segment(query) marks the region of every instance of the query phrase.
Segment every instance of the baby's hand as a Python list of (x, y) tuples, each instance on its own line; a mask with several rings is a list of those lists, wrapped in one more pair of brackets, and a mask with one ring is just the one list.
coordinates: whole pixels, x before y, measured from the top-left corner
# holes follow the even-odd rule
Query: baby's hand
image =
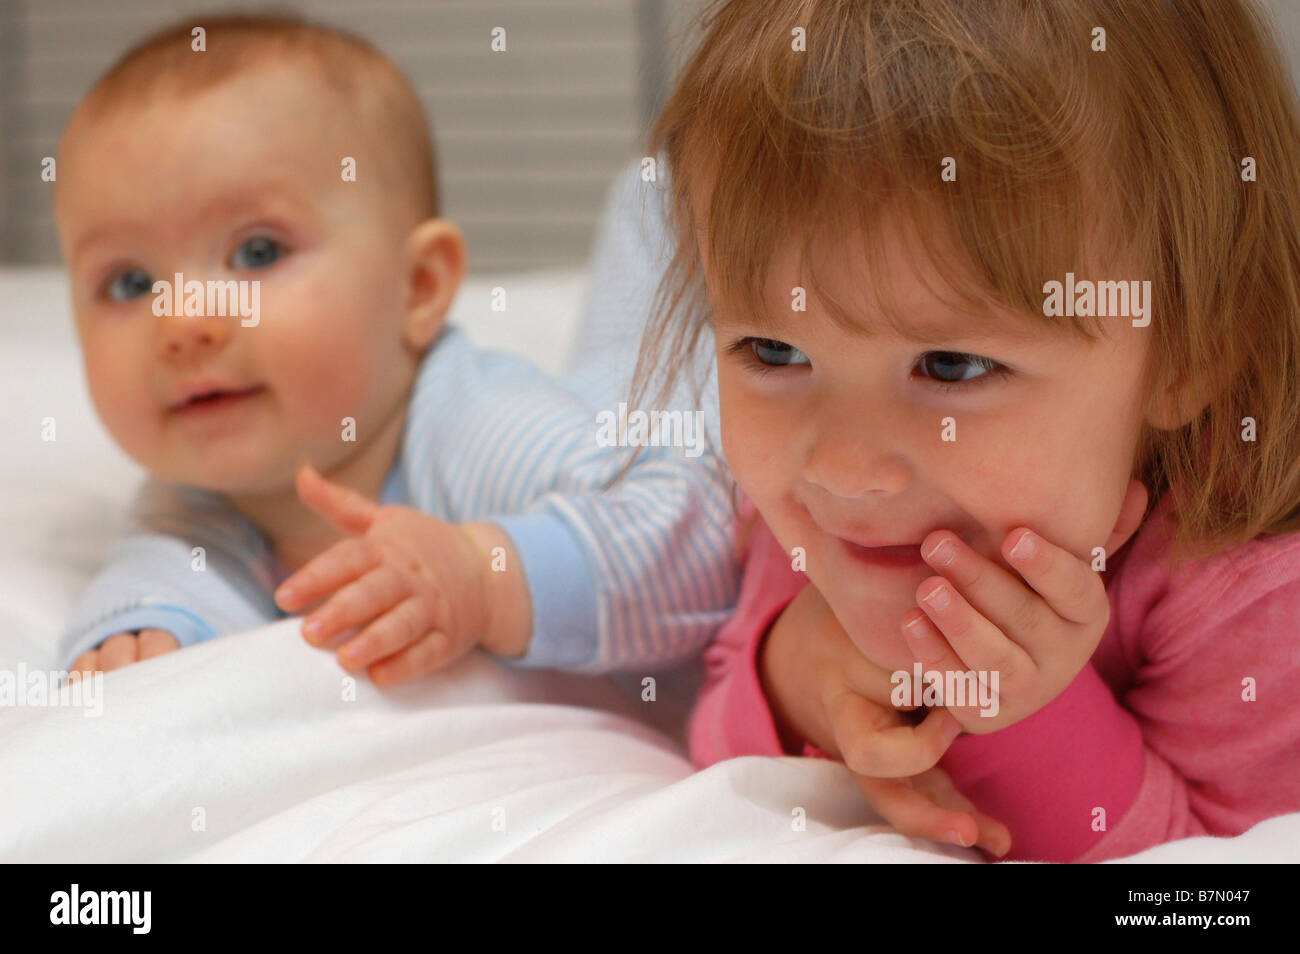
[(81, 654), (70, 667), (69, 674), (80, 672), (88, 675), (95, 671), (108, 671), (179, 649), (178, 641), (168, 632), (158, 629), (144, 629), (137, 632), (123, 632), (111, 636), (96, 648)]
[(942, 707), (930, 711), (919, 724), (912, 724), (904, 715), (890, 704), (891, 674), (872, 663), (854, 645), (814, 586), (807, 586), (793, 599), (765, 637), (759, 656), (760, 675), (787, 750), (798, 750), (805, 739), (845, 763), (868, 802), (886, 821), (903, 834), (966, 846), (977, 844), (998, 857), (1009, 850), (1011, 838), (1005, 826), (977, 810), (953, 785), (938, 762), (962, 728)]
[(365, 627), (338, 650), (339, 661), (349, 672), (367, 668), (375, 684), (386, 685), (412, 679), (447, 665), (473, 648), (488, 629), (491, 613), (489, 597), (489, 557), (464, 529), (405, 506), (379, 506), (354, 491), (330, 482), (306, 465), (298, 472), (297, 487), (300, 498), (350, 536), (309, 561), (279, 586), (275, 602), (288, 613), (306, 607), (324, 597), (330, 598), (306, 618), (301, 631), (308, 642), (318, 646), (351, 627)]
[[(1003, 540), (1002, 554), (1025, 582), (975, 551), (950, 532), (935, 531), (922, 542), (921, 552), (931, 567), (945, 576), (926, 578), (916, 589), (920, 608), (905, 615), (901, 624), (909, 646), (927, 672), (976, 672), (991, 703), (985, 710), (976, 699), (962, 707), (945, 698), (944, 704), (967, 731), (977, 734), (993, 732), (1017, 722), (1046, 705), (1072, 682), (1097, 648), (1109, 620), (1110, 606), (1103, 582), (1087, 563), (1025, 528), (1016, 528)], [(1147, 503), (1147, 491), (1140, 482), (1132, 480), (1116, 526), (1104, 548), (1111, 555), (1138, 529)], [(995, 673), (998, 679), (995, 694), (989, 677)]]

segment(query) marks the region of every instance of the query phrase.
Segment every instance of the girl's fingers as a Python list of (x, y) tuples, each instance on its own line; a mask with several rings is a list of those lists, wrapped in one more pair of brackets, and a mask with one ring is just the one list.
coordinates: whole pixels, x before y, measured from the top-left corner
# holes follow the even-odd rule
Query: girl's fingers
[[(1034, 590), (1012, 572), (975, 550), (950, 531), (940, 530), (929, 534), (922, 543), (922, 556), (934, 571), (941, 574), (975, 611), (1008, 638), (1029, 650), (1047, 641), (1054, 632), (1047, 624), (1054, 616), (1052, 610)], [(924, 584), (929, 592), (938, 580), (927, 580)]]
[(1008, 828), (977, 809), (955, 786), (946, 772), (941, 767), (937, 767), (910, 779), (913, 788), (930, 798), (934, 803), (951, 811), (965, 812), (974, 819), (979, 832), (976, 844), (999, 857), (1003, 856), (1010, 850), (1011, 836)]
[[(906, 641), (913, 654), (922, 665), (923, 672), (972, 674), (950, 682), (945, 675), (944, 692), (936, 701), (951, 711), (957, 719), (974, 730), (980, 722), (984, 704), (992, 705), (997, 701), (998, 695), (980, 672), (972, 670), (953, 650), (945, 636), (922, 611), (913, 610), (904, 616), (902, 626)], [(948, 698), (947, 690), (950, 685), (965, 698)], [(913, 696), (925, 692), (926, 685), (914, 686)], [(997, 689), (1001, 691), (1003, 675), (999, 670)]]
[(353, 537), (339, 542), (312, 559), (283, 582), (276, 590), (275, 601), (285, 612), (292, 612), (312, 603), (378, 566), (382, 561), (380, 555), (366, 539)]
[(854, 774), (854, 780), (872, 807), (887, 823), (906, 836), (927, 838), (936, 841), (967, 847), (975, 845), (980, 835), (979, 825), (969, 813), (946, 809), (936, 804), (929, 796), (897, 779), (873, 778)]
[(944, 708), (933, 709), (919, 725), (895, 722), (901, 717), (846, 689), (828, 701), (828, 710), (837, 753), (853, 773), (875, 777), (895, 778), (915, 775), (934, 766), (963, 728)]
[(1005, 632), (974, 608), (949, 580), (937, 577), (928, 577), (916, 589), (918, 605), (947, 641), (952, 651), (962, 662), (961, 666), (952, 668), (958, 671), (998, 672), (1000, 685), (1009, 685), (1035, 671), (1034, 661), (1017, 643), (1014, 636)]
[[(1003, 555), (1033, 589), (1058, 616), (1076, 623), (1092, 623), (1109, 611), (1109, 602), (1100, 575), (1071, 553), (1045, 540), (1041, 535), (1022, 527), (1012, 531), (1003, 542)], [(1050, 653), (1052, 647), (1037, 645), (1031, 640), (1022, 644), (1037, 659), (1040, 653)]]
[(471, 646), (455, 644), (445, 633), (435, 631), (396, 655), (372, 665), (368, 671), (371, 679), (378, 686), (392, 685), (424, 676), (446, 666), (466, 653)]
[(328, 519), (343, 532), (351, 534), (362, 534), (368, 530), (378, 509), (378, 505), (356, 491), (326, 479), (308, 464), (303, 464), (296, 475), (296, 488), (299, 496), (305, 504)]
[(180, 648), (177, 640), (168, 632), (158, 629), (145, 629), (139, 632), (138, 641), (138, 659), (142, 660), (158, 656)]
[(841, 661), (839, 674), (847, 686), (861, 696), (883, 707), (901, 711), (912, 711), (919, 707), (919, 703), (910, 705), (895, 705), (893, 699), (895, 684), (892, 673), (876, 665), (854, 647), (844, 655)]
[(424, 613), (425, 601), (413, 597), (405, 600), (371, 624), (357, 636), (345, 643), (339, 650), (338, 657), (344, 668), (354, 672), (395, 654), (413, 644), (428, 632), (430, 622)]
[(409, 595), (407, 583), (388, 566), (382, 565), (341, 588), (321, 607), (313, 611), (303, 622), (302, 634), (312, 645), (320, 645), (347, 629), (367, 623), (391, 609)]

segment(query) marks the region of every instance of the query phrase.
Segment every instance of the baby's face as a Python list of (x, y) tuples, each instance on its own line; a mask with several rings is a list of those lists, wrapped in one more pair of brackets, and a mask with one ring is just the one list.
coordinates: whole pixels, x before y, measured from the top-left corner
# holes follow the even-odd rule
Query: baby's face
[[(1035, 330), (1008, 315), (976, 316), (953, 312), (927, 291), (917, 264), (925, 259), (901, 241), (892, 244), (887, 273), (909, 329), (927, 328), (929, 341), (908, 340), (882, 327), (874, 338), (838, 326), (808, 290), (807, 312), (791, 312), (791, 289), (801, 284), (791, 249), (774, 263), (766, 289), (772, 312), (788, 315), (778, 331), (761, 331), (743, 317), (714, 313), (724, 452), (737, 481), (758, 508), (787, 553), (800, 546), (806, 552), (806, 572), (860, 648), (886, 669), (910, 669), (913, 658), (900, 633), (900, 619), (916, 602), (916, 587), (935, 572), (919, 559), (920, 543), (931, 531), (946, 528), (1004, 568), (1000, 547), (1009, 532), (1021, 524), (1088, 561), (1113, 530), (1129, 483), (1142, 421), (1140, 380), (1148, 332), (1123, 318), (1110, 319), (1105, 340), (1091, 344), (1064, 328)], [(865, 297), (855, 294), (851, 252), (847, 247), (834, 258), (817, 260), (833, 297), (874, 326)], [(862, 548), (897, 544), (911, 548), (887, 560)], [(954, 424), (944, 441), (946, 417)]]
[[(372, 170), (360, 169), (354, 183), (341, 180), (341, 161), (356, 151), (355, 123), (351, 137), (338, 130), (337, 109), (310, 78), (273, 66), (252, 71), (192, 97), (161, 96), (141, 106), (119, 106), (105, 116), (76, 124), (65, 139), (58, 166), (57, 216), (89, 387), (100, 417), (119, 444), (148, 471), (170, 481), (227, 492), (264, 492), (291, 486), (295, 462), (304, 456), (326, 473), (365, 445), (401, 407), (417, 357), (402, 341), (406, 229)], [(174, 283), (177, 272), (189, 281), (257, 281), (257, 317), (158, 317), (153, 282)], [(355, 441), (345, 440), (343, 418), (355, 419)], [(225, 395), (191, 401), (197, 391)]]

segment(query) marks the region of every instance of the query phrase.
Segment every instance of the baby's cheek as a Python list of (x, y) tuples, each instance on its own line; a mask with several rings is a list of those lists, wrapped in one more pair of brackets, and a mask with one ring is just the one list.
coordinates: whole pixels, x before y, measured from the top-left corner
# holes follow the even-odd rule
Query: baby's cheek
[(123, 373), (124, 369), (112, 367), (110, 362), (87, 367), (88, 385), (96, 411), (105, 427), (117, 443), (133, 457), (147, 466), (155, 447), (156, 422), (163, 412), (159, 400), (148, 394), (146, 384), (136, 375)]

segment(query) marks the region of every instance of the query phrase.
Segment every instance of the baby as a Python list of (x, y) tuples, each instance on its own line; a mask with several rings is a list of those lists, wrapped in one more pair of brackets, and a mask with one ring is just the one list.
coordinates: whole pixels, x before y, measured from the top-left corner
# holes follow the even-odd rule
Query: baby
[(63, 638), (62, 655), (75, 671), (108, 670), (316, 605), (302, 631), (314, 645), (356, 628), (339, 650), (340, 663), (385, 685), (433, 671), (478, 644), (520, 664), (589, 671), (668, 666), (699, 653), (734, 602), (736, 570), (723, 520), (700, 519), (728, 506), (709, 468), (667, 447), (647, 449), (613, 487), (626, 455), (598, 445), (592, 411), (521, 358), (476, 351), (445, 319), (465, 269), (465, 246), (457, 227), (440, 216), (431, 142), (420, 102), (400, 72), (378, 51), (350, 35), (289, 20), (230, 17), (176, 25), (140, 43), (100, 80), (77, 108), (59, 148), (56, 213), (90, 393), (108, 432), (151, 476), (133, 512), (133, 526), (90, 587)]
[(1096, 862), (1194, 835), (1237, 835), (1264, 818), (1300, 810), (1300, 247), (1300, 124), (1292, 82), (1257, 8), (1243, 0), (806, 0), (735, 0), (710, 4), (705, 32), (656, 124), (650, 152), (662, 152), (672, 172), (674, 260), (646, 348), (670, 381), (703, 334), (714, 339), (725, 459), (755, 513), (738, 609), (707, 654), (710, 677), (691, 719), (691, 754), (699, 767), (736, 755), (829, 754), (846, 762), (872, 804), (895, 828), (1017, 859)]

